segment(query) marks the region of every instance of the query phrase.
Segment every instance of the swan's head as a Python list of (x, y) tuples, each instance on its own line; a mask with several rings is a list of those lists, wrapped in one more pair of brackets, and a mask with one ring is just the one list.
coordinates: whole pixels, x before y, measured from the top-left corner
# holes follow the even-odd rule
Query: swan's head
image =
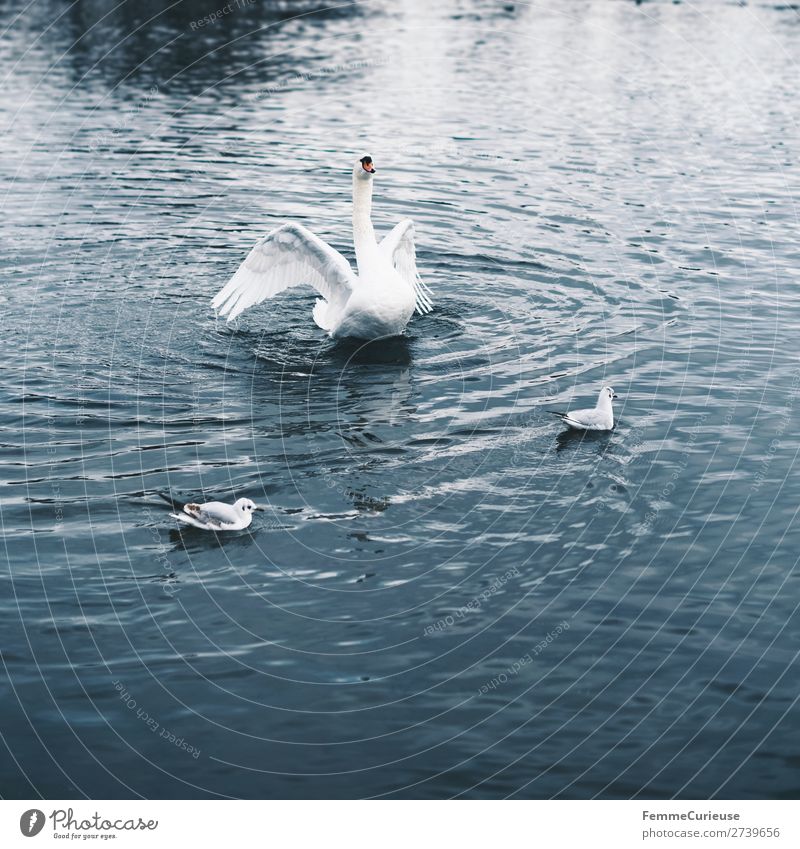
[(354, 177), (358, 179), (371, 180), (376, 171), (371, 156), (367, 155), (356, 161), (354, 168)]
[(234, 509), (246, 515), (252, 513), (252, 511), (263, 509), (247, 498), (239, 498), (234, 505)]
[(618, 396), (610, 386), (604, 386), (601, 390), (599, 395), (598, 404), (604, 406), (611, 405), (612, 400), (618, 398)]

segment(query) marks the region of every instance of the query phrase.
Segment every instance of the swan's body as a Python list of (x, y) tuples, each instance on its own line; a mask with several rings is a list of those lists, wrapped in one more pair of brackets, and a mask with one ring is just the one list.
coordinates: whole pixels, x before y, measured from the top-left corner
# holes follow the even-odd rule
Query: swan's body
[(605, 386), (600, 392), (595, 408), (578, 410), (566, 412), (547, 411), (560, 417), (570, 428), (580, 430), (595, 430), (602, 431), (613, 430), (614, 424), (613, 407), (612, 403), (613, 399), (618, 397), (611, 387)]
[(409, 219), (402, 220), (378, 245), (371, 221), (372, 186), (374, 170), (370, 156), (356, 162), (353, 174), (353, 233), (358, 272), (357, 276), (343, 256), (300, 224), (290, 223), (283, 225), (259, 240), (230, 281), (213, 299), (212, 306), (230, 322), (246, 309), (296, 285), (310, 282), (320, 294), (313, 311), (313, 317), (318, 326), (336, 338), (349, 336), (369, 340), (402, 334), (415, 309), (422, 315), (432, 309), (429, 291), (419, 277), (416, 266), (413, 222)]
[(263, 510), (248, 498), (239, 498), (231, 505), (221, 502), (192, 503), (182, 504), (169, 496), (159, 493), (162, 498), (173, 506), (176, 512), (169, 515), (173, 518), (184, 523), (203, 530), (220, 531), (230, 531), (246, 529), (251, 524), (254, 510)]

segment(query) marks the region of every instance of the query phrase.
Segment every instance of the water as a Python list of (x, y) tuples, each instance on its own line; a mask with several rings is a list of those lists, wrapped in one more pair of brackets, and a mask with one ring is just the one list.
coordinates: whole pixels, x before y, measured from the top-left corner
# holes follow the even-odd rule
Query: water
[[(311, 3), (242, 3), (216, 22), (196, 23), (223, 3), (56, 3), (1, 3), (3, 200), (0, 518), (4, 537), (0, 626), (3, 755), (0, 789), (5, 797), (504, 797), (796, 797), (798, 757), (786, 741), (798, 722), (797, 415), (800, 407), (797, 68), (800, 20), (794, 8), (774, 4), (578, 2), (373, 2), (324, 10)], [(381, 231), (407, 215), (416, 219), (421, 272), (436, 295), (436, 312), (413, 320), (405, 337), (374, 345), (330, 342), (311, 322), (312, 294), (299, 290), (246, 314), (235, 329), (216, 321), (207, 304), (259, 234), (287, 218), (303, 222), (350, 257), (349, 163), (368, 151), (378, 166), (374, 218)], [(168, 488), (185, 497), (249, 497), (268, 506), (249, 532), (220, 537), (176, 530), (156, 492)], [(580, 440), (564, 436), (546, 409), (591, 402), (605, 382), (621, 395), (616, 432)]]

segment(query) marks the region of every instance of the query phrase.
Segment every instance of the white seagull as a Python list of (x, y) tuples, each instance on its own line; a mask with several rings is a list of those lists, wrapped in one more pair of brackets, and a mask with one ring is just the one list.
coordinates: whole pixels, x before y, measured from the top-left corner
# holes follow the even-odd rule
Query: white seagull
[(311, 284), (320, 295), (313, 310), (313, 320), (333, 338), (352, 337), (371, 340), (402, 334), (415, 309), (421, 315), (432, 311), (431, 293), (417, 273), (413, 221), (403, 219), (378, 244), (371, 220), (372, 187), (375, 170), (371, 156), (365, 156), (356, 161), (353, 171), (353, 236), (358, 272), (356, 276), (347, 260), (337, 251), (300, 224), (287, 222), (258, 241), (229, 282), (212, 300), (212, 307), (230, 322), (247, 309), (295, 285)]
[(604, 386), (600, 391), (597, 403), (594, 408), (571, 411), (565, 413), (550, 410), (546, 411), (558, 416), (572, 429), (583, 430), (605, 431), (613, 429), (614, 421), (612, 400), (619, 397), (610, 386)]
[(254, 510), (264, 510), (248, 498), (239, 498), (231, 505), (221, 502), (191, 503), (181, 504), (163, 493), (158, 493), (162, 498), (173, 506), (178, 511), (169, 515), (182, 522), (203, 530), (220, 531), (232, 531), (245, 529), (251, 524)]

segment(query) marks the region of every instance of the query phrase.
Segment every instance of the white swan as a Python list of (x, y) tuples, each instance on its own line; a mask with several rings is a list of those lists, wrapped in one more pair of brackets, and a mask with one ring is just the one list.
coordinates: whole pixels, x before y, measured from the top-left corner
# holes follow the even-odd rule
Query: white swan
[(357, 276), (343, 256), (300, 224), (290, 223), (282, 225), (258, 241), (230, 281), (212, 300), (212, 307), (231, 322), (246, 309), (296, 285), (311, 283), (320, 294), (312, 313), (316, 324), (334, 338), (349, 337), (371, 340), (397, 335), (403, 332), (415, 309), (421, 314), (432, 311), (430, 292), (417, 273), (413, 222), (409, 219), (402, 220), (378, 245), (371, 221), (372, 186), (375, 170), (371, 157), (365, 156), (356, 162), (353, 171), (353, 234), (358, 271)]

